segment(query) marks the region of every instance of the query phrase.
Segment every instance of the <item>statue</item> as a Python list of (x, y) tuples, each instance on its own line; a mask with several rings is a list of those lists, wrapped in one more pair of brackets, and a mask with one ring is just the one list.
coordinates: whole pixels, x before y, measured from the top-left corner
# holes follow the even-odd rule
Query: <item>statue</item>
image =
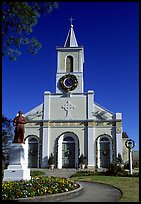
[(21, 111), (17, 112), (20, 114), (18, 116), (14, 118), (13, 123), (13, 124), (15, 127), (15, 134), (14, 139), (12, 143), (20, 143), (25, 144), (24, 139), (24, 124), (28, 123), (27, 122), (24, 116), (23, 116)]

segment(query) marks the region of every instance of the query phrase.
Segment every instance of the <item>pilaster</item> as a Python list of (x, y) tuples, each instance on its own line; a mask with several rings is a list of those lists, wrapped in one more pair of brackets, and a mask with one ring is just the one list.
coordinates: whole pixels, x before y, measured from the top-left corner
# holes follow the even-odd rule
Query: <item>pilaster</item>
[(50, 128), (48, 127), (43, 127), (43, 132), (42, 147), (42, 166), (41, 164), (42, 168), (44, 167), (47, 167), (48, 166), (49, 152), (49, 134)]
[(44, 120), (49, 120), (50, 118), (50, 100), (51, 92), (47, 91), (45, 91), (44, 94)]
[(93, 90), (89, 90), (88, 93), (87, 105), (88, 107), (88, 119), (93, 119), (94, 105), (93, 106), (94, 102), (94, 91)]
[(95, 166), (95, 161), (94, 146), (94, 127), (88, 127), (88, 168), (91, 168)]
[(120, 120), (115, 123), (116, 127), (116, 157), (118, 157), (118, 154), (121, 154), (121, 157), (123, 152), (122, 137), (122, 114), (120, 113), (116, 113), (114, 116), (116, 120)]

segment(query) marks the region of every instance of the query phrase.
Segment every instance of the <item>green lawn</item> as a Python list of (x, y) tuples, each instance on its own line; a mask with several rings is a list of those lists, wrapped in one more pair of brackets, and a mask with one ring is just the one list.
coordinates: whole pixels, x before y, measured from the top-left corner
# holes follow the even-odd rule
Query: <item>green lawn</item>
[(104, 183), (112, 185), (118, 188), (122, 191), (123, 195), (120, 200), (119, 202), (139, 202), (139, 177), (128, 177), (110, 176), (101, 176), (98, 175), (94, 176), (87, 176), (73, 177), (71, 178), (77, 181), (88, 181)]

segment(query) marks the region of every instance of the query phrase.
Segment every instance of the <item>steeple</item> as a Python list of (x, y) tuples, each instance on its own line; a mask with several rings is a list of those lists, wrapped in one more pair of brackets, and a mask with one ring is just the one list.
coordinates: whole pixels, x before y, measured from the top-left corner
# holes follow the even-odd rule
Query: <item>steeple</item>
[(73, 28), (72, 21), (74, 19), (70, 18), (72, 19), (68, 19), (71, 21), (70, 28), (70, 30), (69, 31), (65, 42), (64, 47), (78, 47), (77, 41), (75, 35)]
[(77, 42), (73, 28), (72, 21), (73, 20), (71, 17), (70, 22), (70, 27), (64, 46), (56, 48), (57, 52), (57, 63), (56, 82), (56, 93), (63, 93), (63, 94), (68, 91), (68, 92), (79, 93), (83, 93), (84, 86), (83, 79), (83, 74), (84, 54), (84, 50), (82, 46), (78, 46)]

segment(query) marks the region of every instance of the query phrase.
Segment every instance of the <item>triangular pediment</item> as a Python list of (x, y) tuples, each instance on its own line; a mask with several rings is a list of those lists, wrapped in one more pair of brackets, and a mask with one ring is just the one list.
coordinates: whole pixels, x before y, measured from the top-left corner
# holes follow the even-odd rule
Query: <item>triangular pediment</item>
[(94, 105), (94, 110), (93, 115), (95, 120), (108, 120), (112, 119), (114, 114), (105, 108), (96, 103)]
[(24, 114), (27, 120), (27, 121), (42, 120), (43, 116), (43, 103), (38, 106), (34, 108), (25, 114)]

